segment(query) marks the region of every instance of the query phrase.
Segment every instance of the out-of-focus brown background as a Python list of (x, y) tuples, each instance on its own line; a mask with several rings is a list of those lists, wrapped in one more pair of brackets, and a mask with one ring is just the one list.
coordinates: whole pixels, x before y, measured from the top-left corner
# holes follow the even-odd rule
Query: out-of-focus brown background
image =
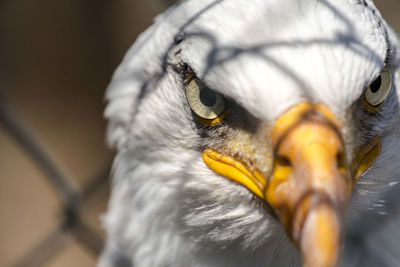
[[(107, 175), (113, 154), (106, 147), (104, 140), (105, 123), (102, 116), (104, 106), (103, 95), (113, 71), (128, 48), (139, 34), (151, 23), (154, 16), (165, 8), (170, 1), (130, 0), (97, 1), (77, 0), (0, 0), (0, 109), (4, 113), (0, 118), (0, 266), (94, 266), (104, 237), (99, 218), (105, 210), (109, 191)], [(380, 0), (375, 2), (391, 25), (400, 33), (400, 0)], [(47, 169), (40, 154), (32, 157), (32, 142), (46, 152), (45, 157), (54, 163), (60, 173)], [(67, 180), (66, 185), (59, 186), (47, 178), (52, 175)], [(17, 137), (19, 130), (29, 134)], [(63, 191), (67, 190), (66, 198), (61, 197)]]

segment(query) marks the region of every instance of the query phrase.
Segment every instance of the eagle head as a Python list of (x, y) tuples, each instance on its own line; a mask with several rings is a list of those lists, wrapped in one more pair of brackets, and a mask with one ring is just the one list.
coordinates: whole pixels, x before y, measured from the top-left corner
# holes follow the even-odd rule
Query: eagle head
[(99, 266), (284, 266), (301, 265), (323, 267), (335, 266), (341, 262), (360, 262), (362, 253), (370, 248), (367, 241), (364, 249), (347, 257), (352, 240), (369, 240), (370, 236), (360, 226), (372, 227), (375, 218), (386, 209), (385, 196), (400, 179), (399, 99), (398, 95), (400, 55), (399, 40), (370, 0), (273, 0), (269, 1), (229, 0), (193, 0), (179, 3), (156, 18), (155, 23), (138, 38), (117, 70), (107, 92), (108, 105), (105, 114), (109, 121), (108, 140), (117, 151), (113, 172), (112, 193), (108, 212), (104, 220), (108, 235), (107, 244)]

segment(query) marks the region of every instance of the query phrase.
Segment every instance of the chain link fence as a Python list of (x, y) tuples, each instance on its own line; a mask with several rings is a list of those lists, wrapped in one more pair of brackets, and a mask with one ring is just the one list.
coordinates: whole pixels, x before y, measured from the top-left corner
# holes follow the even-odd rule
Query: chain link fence
[(51, 232), (41, 241), (23, 256), (10, 265), (16, 267), (28, 267), (43, 266), (68, 244), (65, 239), (65, 235), (70, 235), (88, 249), (95, 255), (99, 255), (103, 245), (103, 239), (93, 228), (82, 219), (82, 207), (87, 199), (101, 186), (107, 183), (107, 180), (110, 169), (110, 164), (105, 165), (101, 172), (89, 178), (87, 184), (81, 189), (75, 187), (71, 177), (67, 177), (47, 153), (43, 146), (40, 144), (31, 131), (8, 103), (1, 96), (0, 101), (0, 124), (10, 137), (14, 139), (23, 150), (43, 172), (43, 177), (49, 183), (59, 196), (62, 208), (62, 219), (55, 231)]
[[(2, 175), (3, 192), (16, 189), (15, 185), (9, 186), (11, 179), (20, 178), (16, 186), (25, 186), (26, 177), (33, 183), (44, 182), (50, 196), (44, 196), (37, 202), (31, 195), (40, 195), (43, 191), (37, 192), (23, 198), (19, 197), (8, 199), (0, 206), (2, 216), (10, 217), (7, 223), (0, 224), (4, 233), (8, 233), (0, 245), (1, 255), (7, 256), (0, 261), (0, 266), (15, 267), (58, 266), (71, 266), (68, 260), (61, 263), (57, 260), (69, 249), (77, 244), (90, 261), (90, 265), (94, 265), (104, 245), (104, 234), (99, 227), (99, 217), (104, 210), (109, 184), (109, 176), (111, 165), (111, 155), (99, 156), (95, 164), (88, 164), (87, 168), (95, 167), (97, 171), (71, 170), (71, 164), (65, 167), (66, 155), (59, 155), (61, 150), (72, 142), (58, 141), (63, 145), (54, 149), (54, 142), (48, 142), (49, 134), (33, 123), (28, 111), (20, 107), (29, 102), (37, 109), (42, 109), (41, 104), (54, 100), (54, 93), (44, 101), (35, 102), (39, 97), (16, 103), (12, 92), (20, 89), (19, 96), (27, 99), (34, 94), (43, 93), (43, 89), (34, 89), (24, 96), (28, 87), (46, 88), (45, 92), (55, 82), (55, 93), (69, 90), (71, 86), (82, 84), (81, 88), (90, 87), (89, 93), (73, 96), (79, 98), (95, 95), (96, 99), (87, 104), (82, 99), (80, 105), (90, 109), (97, 102), (95, 116), (97, 131), (101, 131), (101, 99), (108, 81), (116, 65), (137, 34), (144, 29), (155, 15), (177, 1), (171, 0), (125, 0), (110, 2), (105, 0), (97, 1), (59, 0), (55, 1), (39, 0), (35, 5), (24, 0), (0, 0), (0, 59), (0, 139), (13, 145), (21, 157), (27, 158), (34, 169), (39, 171), (37, 175), (28, 173), (26, 169), (14, 170), (15, 176)], [(16, 219), (28, 219), (30, 215), (16, 216), (10, 213), (23, 213), (29, 210), (35, 215), (34, 224), (29, 221), (14, 223)], [(37, 232), (36, 227), (43, 221), (50, 222), (33, 238), (23, 236), (29, 231)], [(91, 148), (81, 148), (82, 143), (75, 145), (69, 155), (92, 148), (100, 142), (97, 134), (96, 142), (91, 143)], [(65, 77), (76, 80), (66, 85), (53, 68), (63, 70)], [(57, 202), (45, 211), (41, 210), (40, 201), (53, 201)], [(98, 200), (100, 195), (101, 202), (93, 212), (93, 200)], [(52, 106), (57, 106), (58, 101), (45, 107), (50, 114)], [(82, 158), (97, 153), (92, 152), (77, 156)], [(19, 159), (15, 159), (16, 164), (9, 168), (18, 168)], [(69, 135), (57, 136), (53, 134), (51, 138), (64, 138)], [(88, 266), (84, 260), (79, 262), (80, 266)], [(0, 160), (7, 158), (5, 149)], [(58, 125), (46, 125), (50, 130)], [(88, 177), (80, 177), (83, 173), (90, 173)], [(93, 219), (88, 217), (88, 208), (92, 214)], [(79, 76), (82, 71), (86, 71), (85, 77)], [(37, 220), (41, 216), (49, 217), (44, 220)], [(70, 95), (80, 91), (76, 88)], [(65, 94), (61, 92), (56, 101)], [(60, 115), (60, 124), (65, 123)], [(31, 192), (38, 188), (27, 188)], [(18, 210), (23, 204), (26, 209)], [(37, 77), (44, 81), (37, 83)], [(79, 142), (85, 143), (86, 137)], [(82, 130), (66, 128), (72, 131)], [(71, 125), (79, 126), (81, 122)], [(91, 135), (88, 129), (86, 135)], [(84, 66), (76, 68), (80, 64)]]

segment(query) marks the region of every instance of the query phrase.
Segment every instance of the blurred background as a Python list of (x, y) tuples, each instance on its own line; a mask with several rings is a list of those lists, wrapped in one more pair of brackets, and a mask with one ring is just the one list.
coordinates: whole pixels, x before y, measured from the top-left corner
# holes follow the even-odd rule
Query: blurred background
[[(100, 223), (100, 216), (105, 211), (109, 192), (108, 174), (113, 154), (106, 146), (104, 141), (105, 123), (102, 116), (104, 105), (103, 94), (112, 74), (124, 54), (140, 32), (150, 25), (154, 17), (174, 1), (150, 0), (35, 0), (0, 0), (0, 239), (0, 266), (77, 266), (94, 267), (104, 239), (104, 233)], [(400, 0), (376, 0), (375, 2), (388, 22), (400, 33)]]

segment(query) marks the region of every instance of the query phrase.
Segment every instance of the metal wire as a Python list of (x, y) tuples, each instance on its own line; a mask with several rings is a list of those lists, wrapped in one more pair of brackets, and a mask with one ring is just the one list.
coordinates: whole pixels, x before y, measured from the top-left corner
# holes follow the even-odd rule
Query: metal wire
[[(101, 236), (89, 225), (82, 219), (82, 207), (95, 192), (102, 186), (107, 183), (111, 163), (106, 164), (101, 171), (89, 179), (87, 184), (80, 189), (72, 182), (75, 180), (68, 176), (59, 168), (57, 163), (47, 152), (45, 148), (35, 134), (33, 130), (29, 128), (11, 105), (6, 100), (4, 96), (0, 93), (0, 125), (5, 131), (23, 150), (33, 161), (43, 173), (42, 177), (56, 190), (61, 202), (62, 208), (62, 218), (57, 228), (46, 236), (29, 250), (29, 251), (11, 263), (10, 267), (37, 267), (45, 265), (56, 256), (69, 244), (73, 241), (77, 241), (85, 247), (96, 256), (100, 254), (103, 246), (103, 241)], [(157, 4), (162, 8), (165, 8), (177, 2), (176, 0), (157, 0), (153, 2)], [(4, 7), (11, 0), (0, 0), (0, 7)]]
[(24, 124), (23, 120), (19, 117), (14, 109), (5, 101), (4, 97), (0, 96), (0, 124), (4, 129), (20, 146), (32, 159), (37, 166), (44, 172), (43, 176), (52, 186), (57, 191), (61, 201), (63, 210), (63, 217), (58, 228), (47, 236), (24, 255), (11, 264), (12, 267), (28, 267), (42, 266), (55, 256), (69, 243), (68, 240), (76, 240), (86, 247), (96, 256), (101, 252), (103, 245), (102, 237), (90, 226), (82, 219), (82, 206), (99, 188), (107, 182), (110, 164), (105, 165), (102, 171), (91, 178), (81, 191), (73, 184), (71, 179), (62, 172), (55, 161), (51, 158), (30, 129)]

